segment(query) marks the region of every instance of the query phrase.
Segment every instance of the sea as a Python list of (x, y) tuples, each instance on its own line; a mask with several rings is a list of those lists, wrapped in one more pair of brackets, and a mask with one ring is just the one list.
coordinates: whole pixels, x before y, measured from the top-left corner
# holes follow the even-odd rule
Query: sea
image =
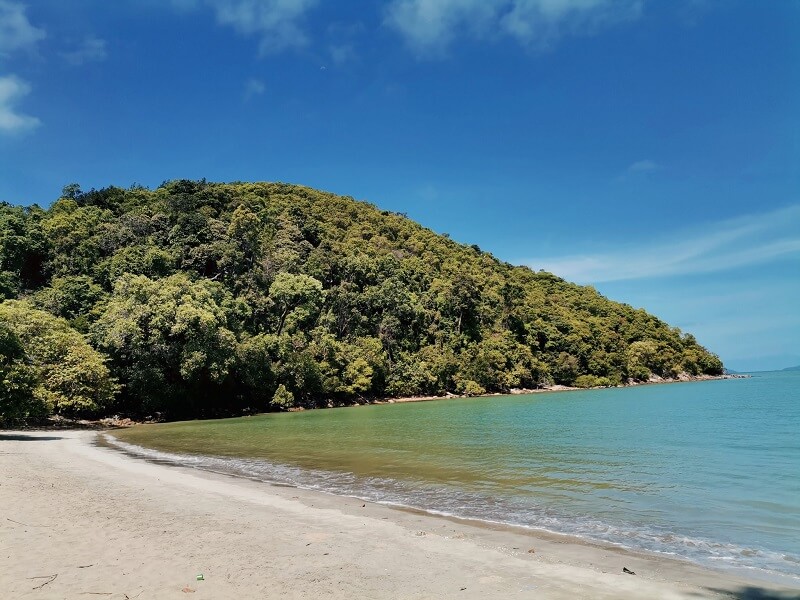
[(107, 436), (112, 445), (141, 457), (273, 483), (285, 484), (445, 515), (578, 536), (583, 539), (683, 558), (703, 565), (800, 584), (800, 372), (768, 372), (746, 378), (589, 390), (373, 405), (236, 418), (136, 426)]

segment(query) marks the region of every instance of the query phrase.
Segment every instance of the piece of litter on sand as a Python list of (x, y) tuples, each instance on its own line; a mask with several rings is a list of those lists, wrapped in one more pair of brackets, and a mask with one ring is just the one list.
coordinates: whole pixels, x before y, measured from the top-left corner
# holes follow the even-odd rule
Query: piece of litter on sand
[(463, 591), (467, 589), (466, 587), (462, 587), (461, 586), (460, 591)]
[(203, 581), (204, 579), (204, 575), (201, 573), (200, 573), (196, 576), (196, 580), (199, 581)]
[(185, 586), (181, 591), (185, 593), (194, 593), (195, 591), (195, 590), (187, 586)]
[(627, 574), (634, 575), (636, 573), (630, 570), (626, 567), (623, 567), (622, 571)]

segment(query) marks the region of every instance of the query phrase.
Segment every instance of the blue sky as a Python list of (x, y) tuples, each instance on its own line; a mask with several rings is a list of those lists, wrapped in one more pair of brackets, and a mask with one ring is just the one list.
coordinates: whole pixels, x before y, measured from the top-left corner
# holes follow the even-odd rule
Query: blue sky
[(85, 188), (138, 183), (152, 188), (167, 179), (204, 177), (212, 181), (262, 180), (300, 183), (374, 202), (517, 264), (546, 269), (651, 312), (693, 334), (736, 370), (780, 368), (800, 363), (800, 3), (791, 1), (681, 0), (193, 0), (0, 0), (0, 201), (49, 204), (69, 182)]

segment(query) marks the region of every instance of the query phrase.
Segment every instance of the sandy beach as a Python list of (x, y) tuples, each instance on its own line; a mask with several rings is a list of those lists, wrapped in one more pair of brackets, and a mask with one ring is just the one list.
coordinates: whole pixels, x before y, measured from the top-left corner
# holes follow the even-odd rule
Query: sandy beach
[[(553, 598), (662, 598), (667, 599), (728, 598), (775, 599), (800, 598), (800, 591), (702, 568), (683, 561), (582, 543), (577, 539), (452, 520), (310, 491), (277, 486), (134, 459), (118, 451), (93, 445), (97, 434), (89, 431), (0, 432), (0, 597), (5, 598), (195, 598)], [(624, 574), (623, 566), (637, 575)]]

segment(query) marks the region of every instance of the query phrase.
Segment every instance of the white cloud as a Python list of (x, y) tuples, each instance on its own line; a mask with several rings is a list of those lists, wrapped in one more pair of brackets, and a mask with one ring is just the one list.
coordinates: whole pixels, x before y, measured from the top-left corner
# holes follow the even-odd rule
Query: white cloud
[(504, 35), (512, 37), (526, 47), (544, 49), (551, 46), (563, 35), (586, 34), (618, 22), (637, 18), (640, 14), (642, 0), (392, 0), (387, 8), (385, 23), (403, 35), (410, 47), (422, 55), (439, 55), (460, 35), (478, 37)]
[(25, 82), (13, 75), (0, 77), (0, 133), (16, 133), (32, 129), (38, 126), (41, 122), (37, 118), (16, 112), (14, 106), (18, 100), (26, 95), (30, 92), (30, 86)]
[(212, 9), (219, 25), (229, 26), (242, 35), (257, 37), (259, 41), (259, 49), (262, 54), (272, 53), (295, 47), (302, 47), (308, 43), (307, 37), (301, 27), (301, 21), (307, 11), (317, 4), (317, 0), (172, 0), (173, 6), (181, 10), (195, 10), (201, 8)]
[(254, 78), (250, 78), (245, 82), (244, 91), (244, 99), (247, 100), (264, 93), (266, 89), (265, 84), (260, 80)]
[(410, 47), (419, 53), (428, 54), (437, 54), (446, 49), (457, 35), (463, 32), (474, 36), (483, 33), (489, 25), (497, 20), (499, 9), (504, 2), (496, 0), (392, 0), (387, 9), (385, 23), (403, 35)]
[(105, 60), (107, 56), (107, 41), (93, 36), (87, 36), (78, 47), (71, 51), (62, 53), (65, 60), (72, 65), (79, 66), (89, 62), (97, 62)]
[(26, 7), (22, 4), (4, 0), (0, 0), (0, 56), (9, 54), (14, 51), (32, 49), (39, 40), (46, 38), (44, 30), (33, 26), (28, 19), (26, 13)]
[(608, 253), (530, 259), (524, 262), (535, 269), (542, 268), (568, 280), (584, 283), (594, 283), (713, 272), (761, 264), (777, 259), (800, 256), (800, 204), (761, 215), (725, 221), (707, 227), (702, 231), (677, 233), (671, 240), (657, 241)]
[[(38, 42), (46, 37), (45, 31), (32, 25), (28, 19), (26, 12), (26, 6), (20, 3), (4, 0), (0, 0), (0, 59), (19, 51), (32, 51)], [(30, 93), (30, 85), (15, 75), (10, 74), (0, 77), (0, 134), (17, 133), (33, 129), (41, 124), (38, 118), (18, 112), (16, 105), (20, 99)]]
[(641, 13), (641, 0), (514, 0), (510, 9), (501, 19), (501, 27), (525, 46), (541, 49), (550, 48), (562, 35), (591, 34), (602, 28), (621, 22), (638, 18)]

